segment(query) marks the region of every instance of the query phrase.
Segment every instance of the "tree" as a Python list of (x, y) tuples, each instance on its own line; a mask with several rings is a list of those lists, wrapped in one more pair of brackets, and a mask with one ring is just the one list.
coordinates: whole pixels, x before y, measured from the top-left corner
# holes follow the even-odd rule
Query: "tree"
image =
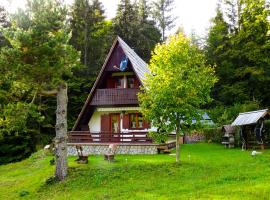
[(96, 0), (75, 0), (71, 8), (70, 17), (70, 21), (72, 36), (70, 40), (70, 44), (76, 49), (81, 52), (81, 63), (82, 65), (73, 72), (73, 77), (68, 81), (69, 85), (69, 91), (68, 93), (70, 101), (68, 105), (68, 110), (70, 111), (68, 115), (69, 122), (68, 124), (70, 129), (74, 125), (76, 118), (80, 112), (81, 106), (85, 100), (93, 83), (96, 78), (98, 72), (104, 61), (104, 58), (108, 52), (111, 44), (113, 40), (112, 27), (112, 23), (109, 21), (105, 21), (104, 9), (100, 1)]
[(139, 94), (139, 100), (142, 111), (147, 120), (151, 121), (152, 125), (168, 132), (172, 131), (176, 131), (176, 162), (179, 162), (180, 154), (179, 138), (182, 133), (186, 132), (189, 128), (193, 126), (192, 121), (194, 118), (198, 119), (201, 106), (210, 101), (210, 91), (217, 79), (214, 74), (214, 69), (211, 67), (206, 65), (205, 57), (195, 45), (191, 45), (190, 40), (186, 38), (183, 34), (179, 33), (178, 35), (170, 37), (166, 43), (157, 45), (151, 58), (149, 67), (151, 74), (147, 75), (144, 86), (143, 92)]
[(147, 61), (150, 59), (151, 53), (154, 47), (160, 40), (161, 35), (159, 30), (155, 26), (154, 20), (149, 19), (150, 8), (145, 0), (141, 0), (136, 3), (131, 3), (130, 0), (121, 0), (118, 6), (116, 17), (113, 20), (113, 25), (114, 35), (118, 35), (126, 41), (138, 54), (143, 60)]
[(270, 13), (269, 6), (265, 0), (259, 0), (255, 2), (250, 0), (242, 0), (242, 9), (240, 21), (240, 29), (238, 33), (234, 35), (231, 39), (232, 46), (231, 57), (232, 63), (237, 67), (234, 76), (234, 80), (241, 84), (243, 88), (248, 88), (246, 93), (249, 98), (246, 100), (260, 101), (264, 105), (269, 105), (269, 91), (270, 93), (269, 87), (264, 87), (270, 83), (270, 62), (267, 58), (270, 52), (270, 47), (269, 42), (270, 38), (269, 33), (270, 28), (269, 24), (268, 17)]
[[(241, 14), (242, 10), (243, 2), (242, 0), (225, 0), (224, 7), (225, 5), (225, 12), (228, 20), (229, 30), (230, 33), (236, 33), (240, 30), (241, 26)], [(220, 6), (219, 4), (218, 6)]]
[(176, 18), (171, 15), (170, 13), (173, 9), (174, 0), (155, 0), (153, 3), (153, 17), (158, 25), (158, 26), (162, 33), (162, 41), (165, 41), (166, 37), (166, 31), (167, 31), (171, 30), (174, 26), (174, 22)]
[(5, 9), (3, 8), (5, 7), (0, 6), (0, 44), (0, 48), (7, 45), (8, 44), (6, 40), (3, 36), (2, 30), (1, 29), (4, 28), (9, 27), (10, 25), (10, 23), (8, 19), (8, 15)]
[(33, 103), (38, 95), (57, 95), (56, 125), (55, 128), (56, 132), (55, 143), (56, 166), (55, 175), (58, 180), (63, 180), (67, 174), (67, 121), (66, 117), (67, 113), (67, 86), (66, 81), (71, 75), (72, 69), (78, 64), (79, 56), (76, 50), (72, 46), (68, 44), (70, 37), (68, 27), (66, 22), (67, 16), (65, 7), (58, 2), (53, 0), (34, 0), (28, 2), (26, 10), (30, 14), (28, 19), (31, 25), (29, 28), (21, 29), (14, 24), (13, 27), (5, 29), (5, 36), (11, 44), (11, 48), (4, 48), (1, 52), (1, 61), (9, 68), (5, 71), (11, 71), (17, 79), (32, 87), (33, 95), (32, 101)]
[(151, 56), (151, 52), (154, 48), (157, 43), (160, 42), (161, 37), (161, 33), (155, 25), (155, 21), (149, 18), (151, 10), (146, 0), (140, 0), (137, 5), (138, 21), (138, 31), (139, 31), (137, 40), (136, 41), (136, 47), (139, 50), (135, 51), (147, 62), (148, 62)]
[(104, 47), (107, 51), (107, 45), (110, 41), (107, 42), (109, 32), (108, 28), (108, 24), (105, 20), (104, 11), (102, 4), (99, 0), (92, 0), (89, 4), (89, 0), (76, 0), (73, 5), (71, 9), (71, 24), (72, 36), (70, 42), (77, 50), (81, 52), (81, 63), (86, 66), (87, 71), (84, 72), (89, 76), (96, 75), (100, 65), (100, 57), (104, 55)]
[[(208, 64), (216, 66), (216, 74), (219, 79), (214, 88), (212, 93), (213, 97), (216, 101), (215, 103), (219, 102), (219, 101), (226, 104), (224, 97), (223, 91), (223, 87), (230, 82), (233, 72), (234, 67), (228, 63), (227, 51), (229, 50), (229, 25), (224, 19), (223, 13), (219, 5), (216, 10), (216, 15), (211, 21), (212, 25), (210, 28), (206, 41), (206, 45), (204, 49)], [(230, 97), (231, 101), (235, 101), (234, 97)], [(237, 98), (240, 96), (234, 96)]]
[[(255, 1), (257, 2), (246, 0), (240, 1), (232, 0), (228, 0), (225, 5), (230, 5), (231, 9), (227, 9), (224, 17), (221, 9), (217, 9), (217, 15), (213, 21), (214, 23), (210, 30), (207, 41), (206, 53), (209, 63), (217, 65), (216, 70), (219, 80), (213, 91), (213, 98), (219, 103), (231, 106), (237, 103), (243, 103), (252, 101), (261, 103), (266, 106), (270, 104), (266, 101), (269, 97), (269, 93), (268, 88), (264, 86), (269, 84), (269, 63), (268, 59), (265, 59), (269, 53), (269, 23), (267, 19), (269, 15), (269, 10), (268, 5), (265, 0)], [(228, 19), (228, 23), (223, 19)]]

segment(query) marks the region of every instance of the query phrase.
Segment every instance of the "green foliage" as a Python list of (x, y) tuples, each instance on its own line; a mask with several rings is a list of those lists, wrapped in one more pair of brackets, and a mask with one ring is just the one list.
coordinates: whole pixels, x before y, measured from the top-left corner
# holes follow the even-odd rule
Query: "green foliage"
[(212, 142), (221, 144), (220, 143), (222, 142), (222, 138), (224, 134), (221, 128), (205, 128), (207, 129), (203, 129), (200, 131), (200, 135), (201, 134), (205, 137), (205, 141), (208, 142)]
[[(30, 82), (35, 86), (40, 88), (53, 87), (60, 81), (71, 75), (71, 69), (75, 67), (78, 54), (68, 43), (70, 36), (65, 24), (66, 12), (65, 8), (50, 0), (45, 1), (34, 0), (29, 6), (28, 10), (31, 10), (31, 18), (28, 18), (32, 25), (27, 29), (21, 29), (14, 24), (14, 26), (5, 30), (5, 36), (9, 41), (11, 43), (12, 49), (6, 50), (6, 64), (15, 67), (10, 69), (17, 73), (17, 77), (29, 83)], [(14, 58), (11, 61), (10, 58)]]
[[(12, 17), (14, 22), (11, 27), (6, 27), (3, 32), (10, 45), (2, 48), (0, 54), (0, 97), (3, 101), (0, 102), (0, 108), (1, 114), (0, 118), (2, 143), (6, 145), (1, 145), (3, 157), (9, 157), (9, 161), (18, 160), (30, 155), (35, 149), (38, 142), (44, 141), (48, 142), (51, 138), (42, 137), (45, 135), (49, 136), (48, 131), (54, 131), (55, 118), (50, 116), (55, 116), (55, 100), (41, 98), (39, 93), (43, 90), (50, 90), (54, 89), (61, 83), (68, 80), (72, 75), (72, 71), (79, 65), (79, 53), (69, 44), (70, 36), (70, 31), (68, 25), (66, 7), (53, 0), (48, 0), (44, 1), (38, 0), (33, 0), (28, 2), (25, 11), (19, 11), (24, 13), (22, 22), (17, 14)], [(16, 141), (19, 137), (20, 141)]]
[(140, 57), (147, 62), (150, 59), (151, 53), (155, 46), (160, 40), (161, 35), (159, 30), (156, 27), (154, 21), (150, 19), (149, 15), (150, 11), (150, 7), (148, 6), (147, 1), (141, 0), (132, 4), (130, 0), (121, 0), (118, 6), (116, 17), (113, 20), (113, 31), (115, 35), (119, 35), (122, 38), (137, 52)]
[(9, 27), (10, 25), (10, 23), (7, 15), (8, 15), (6, 11), (3, 6), (0, 5), (0, 49), (4, 46), (8, 45), (8, 42), (2, 34), (2, 29), (6, 27)]
[(204, 56), (196, 46), (192, 45), (189, 39), (185, 38), (181, 33), (172, 37), (164, 44), (157, 45), (153, 53), (149, 66), (151, 74), (148, 75), (145, 81), (143, 92), (139, 94), (139, 100), (143, 115), (151, 122), (154, 127), (159, 127), (166, 132), (175, 131), (178, 133), (186, 131), (193, 125), (191, 120), (200, 118), (199, 108), (203, 105), (211, 101), (210, 94), (211, 89), (216, 81), (216, 77), (214, 75), (214, 69), (211, 67), (206, 65)]
[(162, 33), (162, 41), (165, 41), (166, 37), (166, 31), (167, 31), (171, 30), (174, 26), (174, 22), (176, 18), (171, 14), (172, 9), (173, 11), (174, 4), (174, 0), (154, 0), (152, 4), (153, 9), (152, 14), (158, 26)]
[[(270, 63), (268, 56), (270, 51), (269, 40), (269, 23), (268, 18), (270, 10), (268, 4), (265, 0), (254, 1), (248, 0), (239, 1), (229, 0), (225, 4), (228, 8), (224, 15), (219, 8), (216, 16), (213, 20), (213, 25), (210, 29), (207, 42), (206, 52), (208, 63), (216, 65), (216, 70), (219, 81), (216, 85), (213, 91), (213, 97), (216, 103), (231, 106), (237, 103), (243, 103), (253, 101), (257, 101), (263, 106), (269, 106), (269, 88), (265, 86), (269, 84)], [(228, 18), (228, 22), (224, 21)]]
[(76, 0), (71, 8), (71, 27), (72, 35), (70, 43), (74, 48), (81, 52), (81, 63), (85, 65), (85, 68), (82, 69), (83, 71), (81, 75), (85, 74), (85, 76), (95, 76), (103, 63), (105, 55), (107, 53), (112, 42), (111, 29), (111, 23), (105, 20), (104, 10), (102, 5), (99, 0), (92, 0), (90, 4), (89, 1), (83, 0)]
[(37, 109), (36, 105), (19, 102), (17, 103), (10, 103), (4, 106), (0, 113), (0, 159), (0, 164), (21, 160), (29, 155), (36, 150), (36, 144), (40, 133), (39, 130), (40, 125), (44, 119), (44, 118)]
[(35, 127), (37, 128), (40, 123), (44, 120), (44, 117), (37, 111), (37, 107), (35, 105), (31, 104), (27, 104), (20, 102), (17, 103), (13, 104), (10, 103), (4, 106), (2, 110), (0, 121), (0, 137), (4, 135), (8, 135), (15, 134), (13, 135), (26, 134), (32, 131), (28, 128), (31, 127)]
[(112, 25), (111, 21), (105, 21), (104, 9), (100, 1), (96, 0), (91, 1), (81, 0), (75, 0), (71, 8), (70, 14), (71, 20), (71, 31), (72, 35), (69, 43), (77, 50), (81, 52), (81, 66), (73, 71), (73, 75), (68, 81), (69, 89), (68, 94), (69, 98), (68, 113), (68, 127), (72, 128), (84, 102), (96, 78), (98, 72), (101, 67), (108, 52), (111, 44), (113, 40)]
[(209, 114), (210, 116), (214, 121), (216, 123), (219, 125), (231, 124), (238, 115), (239, 113), (244, 112), (252, 111), (260, 109), (260, 106), (258, 102), (252, 101), (251, 102), (239, 103), (235, 103), (234, 105), (230, 106), (219, 105), (214, 108), (209, 110)]
[(168, 140), (169, 136), (167, 131), (166, 130), (162, 130), (160, 128), (157, 132), (155, 131), (150, 131), (148, 134), (148, 136), (152, 138), (155, 142), (156, 143), (161, 144), (159, 143), (164, 143)]

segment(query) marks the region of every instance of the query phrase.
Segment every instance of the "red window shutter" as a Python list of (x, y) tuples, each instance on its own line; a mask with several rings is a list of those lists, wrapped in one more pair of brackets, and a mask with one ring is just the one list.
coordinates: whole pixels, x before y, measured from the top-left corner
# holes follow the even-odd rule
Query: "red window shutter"
[(134, 86), (135, 88), (139, 88), (140, 84), (139, 80), (136, 78), (135, 78), (134, 82)]
[(110, 130), (110, 116), (108, 115), (101, 115), (101, 132), (109, 132)]
[(123, 129), (129, 129), (129, 114), (124, 114), (123, 117)]
[(107, 81), (107, 88), (114, 88), (115, 86), (115, 80), (112, 78), (108, 78)]
[(143, 128), (148, 129), (150, 128), (150, 123), (148, 121), (144, 120), (143, 123)]

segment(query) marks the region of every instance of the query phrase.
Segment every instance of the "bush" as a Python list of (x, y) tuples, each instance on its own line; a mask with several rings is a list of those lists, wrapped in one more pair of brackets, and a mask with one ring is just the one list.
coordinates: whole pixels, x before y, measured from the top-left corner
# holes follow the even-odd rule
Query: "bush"
[(223, 134), (224, 135), (221, 128), (205, 128), (207, 129), (202, 129), (200, 132), (204, 137), (206, 141), (211, 141), (217, 143), (221, 143), (222, 139)]
[(247, 101), (249, 102), (241, 103), (235, 103), (234, 105), (230, 106), (225, 106), (223, 105), (217, 106), (214, 108), (208, 111), (208, 112), (210, 116), (213, 121), (221, 126), (227, 124), (231, 124), (234, 120), (239, 114), (239, 113), (244, 112), (252, 111), (260, 109), (260, 106), (258, 102), (254, 101)]
[(13, 135), (7, 135), (7, 136), (0, 138), (0, 164), (4, 164), (6, 163), (19, 161), (25, 158), (30, 156), (32, 152), (36, 151), (35, 145), (34, 138), (29, 135), (17, 135), (19, 136)]
[(39, 135), (39, 126), (44, 118), (39, 112), (36, 105), (19, 102), (17, 103), (10, 103), (4, 106), (0, 111), (0, 164), (11, 162), (19, 161), (31, 155), (36, 149), (37, 139)]

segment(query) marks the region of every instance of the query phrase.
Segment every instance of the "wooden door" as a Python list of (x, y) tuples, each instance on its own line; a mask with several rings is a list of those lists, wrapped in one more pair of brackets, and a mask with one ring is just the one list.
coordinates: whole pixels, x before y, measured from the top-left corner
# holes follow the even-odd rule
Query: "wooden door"
[(106, 114), (102, 115), (101, 116), (101, 130), (100, 134), (101, 142), (109, 142), (110, 128), (110, 115)]
[(119, 142), (120, 140), (120, 114), (118, 113), (112, 113), (114, 114), (110, 114), (110, 130), (112, 134), (112, 140), (110, 141), (115, 142)]

